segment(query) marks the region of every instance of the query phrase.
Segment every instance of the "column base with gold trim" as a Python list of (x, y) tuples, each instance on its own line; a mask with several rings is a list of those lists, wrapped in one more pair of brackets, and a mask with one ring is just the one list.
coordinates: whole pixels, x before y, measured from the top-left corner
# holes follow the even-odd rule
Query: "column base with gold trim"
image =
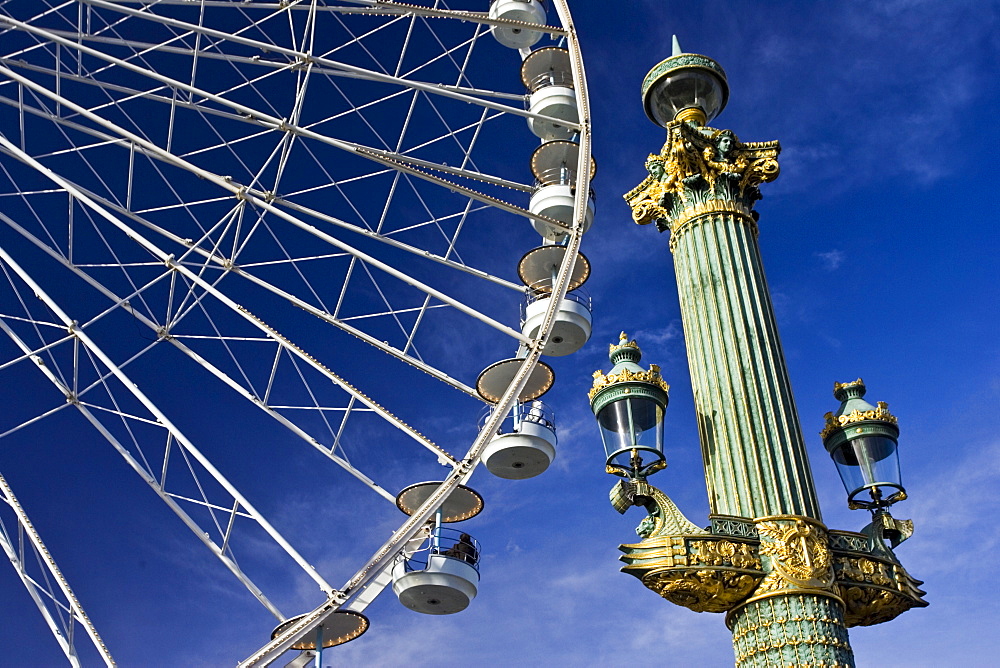
[(851, 668), (855, 665), (843, 616), (843, 605), (835, 599), (825, 594), (783, 593), (752, 600), (727, 615), (727, 622), (731, 622), (736, 668), (764, 668), (792, 666)]

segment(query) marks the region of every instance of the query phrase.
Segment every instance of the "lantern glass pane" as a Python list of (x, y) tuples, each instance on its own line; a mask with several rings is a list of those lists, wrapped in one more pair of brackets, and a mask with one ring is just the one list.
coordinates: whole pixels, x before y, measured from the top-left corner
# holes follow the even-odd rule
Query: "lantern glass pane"
[(635, 443), (640, 446), (663, 452), (663, 438), (664, 408), (653, 400), (646, 399), (638, 400), (632, 399), (631, 406), (635, 428)]
[(678, 111), (690, 107), (699, 107), (704, 111), (709, 121), (717, 116), (721, 109), (723, 100), (723, 88), (718, 78), (708, 72), (696, 70), (680, 70), (673, 75), (663, 78), (652, 87), (649, 94), (650, 111), (658, 124), (664, 125), (673, 120)]
[(851, 439), (840, 446), (831, 454), (849, 495), (853, 494), (861, 488), (885, 485), (902, 488), (897, 453), (897, 443), (892, 439), (885, 436), (869, 435)]
[(663, 428), (664, 408), (652, 399), (636, 397), (625, 397), (607, 405), (599, 411), (597, 418), (600, 426), (607, 457), (611, 459), (617, 452), (627, 452), (635, 447), (663, 452)]

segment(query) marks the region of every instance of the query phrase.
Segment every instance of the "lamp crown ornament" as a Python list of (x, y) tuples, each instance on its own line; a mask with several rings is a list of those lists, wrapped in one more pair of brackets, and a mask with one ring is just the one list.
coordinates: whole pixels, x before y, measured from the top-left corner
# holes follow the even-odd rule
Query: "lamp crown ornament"
[(620, 361), (627, 361), (638, 362), (641, 358), (641, 350), (634, 339), (629, 340), (627, 334), (623, 331), (620, 335), (620, 339), (618, 344), (609, 344), (609, 358), (612, 364), (616, 364)]
[(824, 415), (825, 425), (820, 435), (826, 441), (835, 434), (842, 431), (853, 424), (861, 422), (882, 423), (882, 429), (898, 438), (898, 419), (888, 409), (888, 403), (880, 401), (874, 406), (862, 399), (866, 393), (866, 387), (862, 379), (858, 379), (851, 382), (834, 384), (834, 397), (843, 403), (835, 412), (829, 412)]
[[(655, 393), (657, 388), (662, 395), (664, 407), (668, 401), (669, 385), (662, 377), (660, 367), (652, 363), (647, 371), (638, 364), (643, 354), (635, 339), (629, 340), (625, 332), (621, 332), (619, 344), (609, 344), (609, 359), (614, 366), (606, 375), (600, 370), (595, 370), (593, 374), (594, 381), (588, 396), (595, 407), (595, 413), (607, 403), (619, 397), (620, 393), (629, 394), (636, 390), (644, 391), (643, 385), (654, 386), (647, 391)], [(618, 390), (615, 392), (601, 393), (610, 389)]]

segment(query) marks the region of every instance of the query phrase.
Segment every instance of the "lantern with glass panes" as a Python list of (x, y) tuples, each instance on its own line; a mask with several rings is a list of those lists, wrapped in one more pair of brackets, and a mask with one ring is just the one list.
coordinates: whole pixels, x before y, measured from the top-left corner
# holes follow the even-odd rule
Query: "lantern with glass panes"
[(663, 452), (663, 423), (669, 388), (661, 376), (658, 365), (651, 365), (647, 371), (640, 366), (641, 352), (635, 340), (629, 340), (623, 331), (619, 344), (610, 346), (609, 357), (614, 366), (606, 375), (599, 370), (594, 373), (594, 383), (590, 393), (590, 404), (599, 424), (606, 454), (606, 471), (610, 474), (639, 481), (667, 466)]
[(835, 384), (833, 396), (842, 402), (837, 411), (825, 414), (826, 424), (821, 434), (825, 446), (837, 467), (848, 494), (848, 504), (851, 509), (868, 509), (876, 512), (906, 498), (906, 493), (901, 483), (897, 449), (899, 431), (896, 417), (891, 414), (885, 401), (874, 406), (863, 399), (867, 388), (860, 378), (852, 382)]

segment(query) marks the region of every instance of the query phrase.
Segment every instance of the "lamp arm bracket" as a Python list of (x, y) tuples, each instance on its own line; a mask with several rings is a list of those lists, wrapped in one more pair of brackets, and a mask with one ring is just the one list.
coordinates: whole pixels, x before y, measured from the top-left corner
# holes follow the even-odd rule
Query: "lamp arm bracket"
[(636, 533), (643, 539), (663, 536), (694, 535), (709, 534), (707, 530), (699, 527), (689, 520), (669, 497), (660, 490), (644, 482), (645, 489), (642, 494), (636, 494), (635, 505), (642, 505), (647, 510), (648, 514), (636, 529)]
[(860, 532), (868, 536), (873, 552), (882, 553), (893, 560), (899, 562), (892, 550), (913, 535), (914, 527), (912, 520), (900, 520), (893, 518), (886, 509), (877, 509), (873, 514), (872, 522)]

